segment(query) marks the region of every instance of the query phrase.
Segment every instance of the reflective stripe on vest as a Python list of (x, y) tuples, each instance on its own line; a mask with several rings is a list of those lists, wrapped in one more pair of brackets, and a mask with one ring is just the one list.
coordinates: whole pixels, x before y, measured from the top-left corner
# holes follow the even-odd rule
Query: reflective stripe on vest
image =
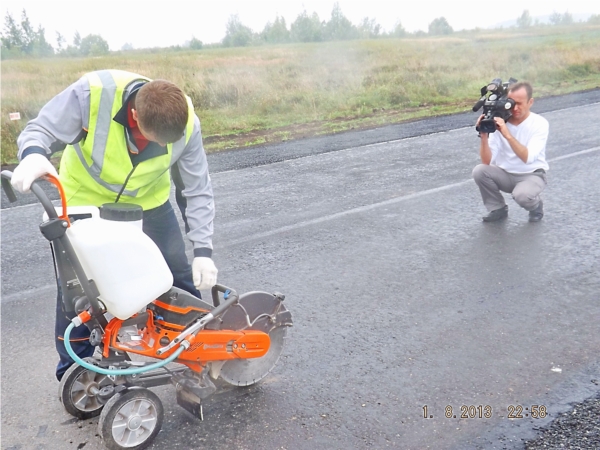
[[(122, 184), (110, 184), (104, 181), (101, 177), (108, 137), (108, 133), (114, 116), (113, 112), (117, 87), (116, 82), (110, 70), (103, 70), (101, 71), (93, 72), (86, 75), (90, 83), (90, 121), (92, 118), (92, 111), (97, 111), (97, 114), (95, 126), (90, 126), (89, 129), (93, 130), (92, 143), (91, 160), (87, 161), (79, 143), (74, 144), (73, 146), (82, 164), (96, 182), (111, 191), (117, 193), (122, 189)], [(102, 86), (99, 97), (93, 95), (93, 85), (98, 85)], [(132, 191), (124, 189), (123, 194), (129, 196), (136, 197), (138, 189)], [(126, 83), (128, 84), (136, 78), (143, 80), (149, 81), (149, 79), (141, 77), (136, 77)], [(92, 80), (97, 76), (98, 80)], [(90, 138), (89, 134), (86, 139)]]
[[(121, 71), (105, 70), (90, 73), (86, 75), (90, 88), (90, 112), (88, 134), (82, 142), (67, 147), (61, 161), (61, 179), (65, 185), (69, 204), (76, 205), (98, 205), (115, 200), (129, 174), (133, 172), (128, 184), (129, 188), (124, 190), (120, 201), (139, 204), (146, 210), (158, 206), (167, 200), (170, 192), (170, 178), (168, 172), (173, 154), (180, 155), (191, 136), (194, 124), (194, 113), (191, 101), (187, 98), (189, 114), (184, 136), (175, 143), (166, 145), (167, 154), (154, 157), (141, 162), (134, 169), (128, 153), (124, 127), (112, 120), (115, 115), (123, 105), (125, 89), (133, 82), (150, 80), (137, 74)], [(109, 147), (113, 149), (107, 158), (106, 152)]]

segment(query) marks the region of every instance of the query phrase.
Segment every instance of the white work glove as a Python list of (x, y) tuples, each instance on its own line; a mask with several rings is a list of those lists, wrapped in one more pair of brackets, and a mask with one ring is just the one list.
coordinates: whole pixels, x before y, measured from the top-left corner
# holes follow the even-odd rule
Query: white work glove
[(208, 257), (195, 257), (192, 264), (193, 282), (198, 290), (209, 289), (215, 285), (217, 281), (217, 275), (218, 271), (212, 259)]
[(24, 158), (14, 170), (11, 180), (12, 187), (22, 193), (26, 193), (30, 191), (31, 185), (35, 180), (47, 174), (51, 174), (58, 178), (58, 173), (52, 164), (44, 155), (37, 153), (32, 153)]

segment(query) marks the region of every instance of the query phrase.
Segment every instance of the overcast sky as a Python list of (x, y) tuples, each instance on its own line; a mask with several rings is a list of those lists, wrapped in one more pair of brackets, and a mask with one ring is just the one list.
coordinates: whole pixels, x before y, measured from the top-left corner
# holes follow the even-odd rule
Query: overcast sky
[[(108, 42), (111, 50), (118, 50), (127, 42), (135, 48), (163, 47), (182, 45), (194, 37), (205, 43), (220, 42), (225, 35), (225, 26), (230, 15), (238, 14), (242, 23), (259, 32), (278, 15), (283, 16), (289, 26), (304, 9), (310, 14), (316, 12), (321, 20), (329, 20), (335, 0), (289, 0), (196, 0), (192, 1), (178, 0), (153, 1), (149, 0), (103, 0), (99, 1), (79, 0), (4, 0), (1, 7), (3, 23), (8, 11), (19, 22), (23, 8), (36, 30), (39, 24), (45, 29), (47, 40), (54, 46), (57, 31), (61, 33), (70, 45), (77, 30), (83, 38), (89, 34), (99, 34)], [(507, 0), (490, 1), (480, 0), (431, 1), (427, 0), (406, 1), (382, 0), (338, 0), (343, 13), (354, 24), (360, 23), (364, 17), (374, 18), (385, 31), (390, 31), (399, 20), (408, 32), (420, 30), (427, 31), (429, 23), (437, 17), (445, 17), (454, 30), (492, 27), (503, 22), (516, 19), (526, 8), (532, 17), (547, 16), (555, 11), (561, 13), (568, 11), (577, 20), (592, 14), (600, 14), (600, 1), (580, 0), (563, 1)]]

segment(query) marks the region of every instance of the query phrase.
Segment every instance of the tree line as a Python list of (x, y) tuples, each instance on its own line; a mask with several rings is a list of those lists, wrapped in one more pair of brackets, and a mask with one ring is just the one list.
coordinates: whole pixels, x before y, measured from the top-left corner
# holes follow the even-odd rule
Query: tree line
[[(567, 11), (563, 13), (561, 13), (554, 11), (550, 16), (548, 20), (551, 25), (571, 25), (575, 23), (572, 14)], [(528, 28), (534, 26), (538, 26), (542, 25), (537, 18), (534, 22), (528, 10), (524, 10), (517, 20), (517, 28)], [(600, 13), (589, 17), (586, 23), (593, 24), (600, 24)]]
[[(336, 2), (331, 13), (331, 18), (327, 21), (322, 21), (316, 12), (310, 14), (305, 10), (288, 26), (284, 18), (278, 15), (273, 22), (268, 22), (261, 32), (255, 32), (249, 27), (243, 24), (237, 14), (230, 16), (226, 25), (225, 36), (219, 44), (210, 44), (210, 47), (236, 47), (272, 44), (368, 39), (414, 37), (448, 35), (455, 31), (444, 17), (435, 18), (428, 26), (428, 31), (407, 32), (399, 20), (391, 31), (385, 32), (375, 19), (366, 17), (356, 26), (342, 12), (340, 5)], [(71, 44), (67, 44), (65, 37), (56, 32), (56, 49), (46, 40), (44, 28), (40, 25), (35, 30), (28, 17), (24, 9), (19, 23), (10, 13), (6, 13), (4, 29), (1, 35), (2, 51), (2, 59), (26, 57), (47, 57), (51, 56), (82, 57), (109, 54), (109, 45), (100, 35), (92, 34), (82, 37), (76, 31)], [(550, 25), (569, 25), (574, 23), (573, 17), (569, 12), (562, 13), (554, 12), (549, 18)], [(531, 17), (527, 9), (516, 20), (517, 28), (526, 28), (545, 25)], [(200, 40), (192, 36), (191, 40), (180, 46), (170, 46), (170, 50), (193, 49), (198, 50), (205, 47)], [(600, 24), (600, 15), (593, 15), (587, 21), (591, 24)], [(133, 46), (127, 42), (120, 50), (133, 50)]]
[(24, 8), (22, 12), (20, 23), (16, 21), (11, 14), (7, 12), (3, 31), (1, 36), (2, 52), (2, 59), (26, 57), (47, 57), (56, 55), (73, 57), (78, 56), (95, 56), (109, 53), (109, 44), (99, 35), (91, 34), (82, 38), (77, 31), (74, 36), (72, 43), (67, 45), (65, 37), (57, 31), (56, 36), (56, 49), (48, 42), (45, 36), (45, 30), (40, 24), (36, 29), (32, 25)]

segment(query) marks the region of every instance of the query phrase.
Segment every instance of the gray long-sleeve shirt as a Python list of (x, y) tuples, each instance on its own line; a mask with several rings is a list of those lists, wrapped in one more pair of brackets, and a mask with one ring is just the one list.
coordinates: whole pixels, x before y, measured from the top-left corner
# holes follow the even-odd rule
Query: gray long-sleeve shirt
[[(53, 98), (42, 108), (37, 117), (29, 122), (18, 138), (17, 143), (19, 149), (18, 156), (20, 160), (31, 153), (42, 153), (48, 157), (53, 153), (63, 149), (65, 145), (79, 142), (87, 133), (90, 108), (90, 90), (87, 78), (83, 77)], [(214, 212), (214, 200), (207, 160), (202, 142), (200, 121), (195, 115), (192, 135), (185, 146), (173, 145), (171, 165), (177, 164), (183, 185), (183, 194), (187, 201), (186, 215), (189, 231), (187, 235), (194, 247), (194, 256), (211, 256)], [(132, 84), (127, 91), (126, 99), (139, 88), (140, 84)]]

